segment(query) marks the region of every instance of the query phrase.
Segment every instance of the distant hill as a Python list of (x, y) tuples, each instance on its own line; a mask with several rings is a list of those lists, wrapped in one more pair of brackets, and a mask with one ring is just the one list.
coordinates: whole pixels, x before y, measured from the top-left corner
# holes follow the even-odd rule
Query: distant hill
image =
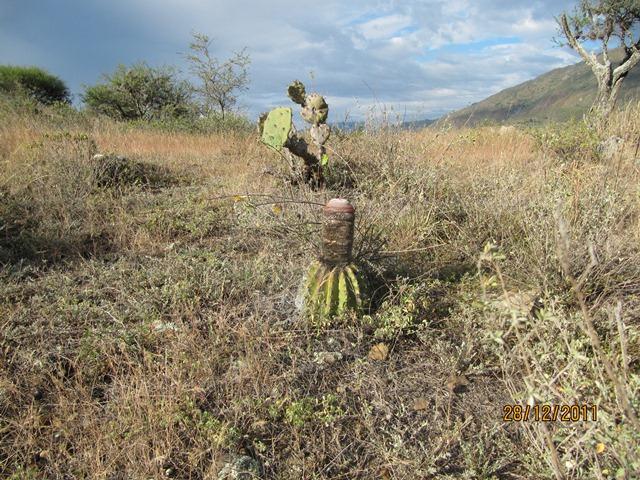
[[(422, 119), (420, 120), (405, 121), (397, 124), (392, 123), (392, 125), (404, 130), (419, 130), (428, 126), (437, 121), (436, 120), (430, 119)], [(367, 128), (367, 123), (363, 121), (345, 121), (332, 123), (331, 126), (347, 132), (355, 131)]]
[[(440, 121), (447, 120), (458, 126), (465, 124), (471, 126), (485, 122), (503, 124), (526, 123), (541, 123), (552, 120), (557, 121), (567, 120), (573, 117), (581, 118), (594, 101), (597, 90), (597, 84), (591, 68), (582, 62), (570, 66), (552, 70), (534, 79), (504, 90), (468, 107), (444, 116)], [(640, 68), (636, 67), (625, 80), (618, 101), (618, 107), (630, 100), (640, 100)], [(612, 59), (621, 60), (621, 51), (613, 51)]]

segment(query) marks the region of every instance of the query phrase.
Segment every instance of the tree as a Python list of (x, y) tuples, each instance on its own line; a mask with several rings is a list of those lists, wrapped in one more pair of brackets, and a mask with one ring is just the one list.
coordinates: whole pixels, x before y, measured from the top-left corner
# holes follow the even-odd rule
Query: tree
[(193, 33), (193, 40), (190, 44), (191, 53), (185, 56), (191, 65), (190, 70), (198, 78), (201, 83), (193, 88), (201, 101), (201, 113), (207, 115), (214, 111), (219, 111), (224, 119), (225, 113), (234, 107), (237, 102), (237, 92), (246, 90), (249, 81), (248, 72), (248, 67), (250, 63), (250, 58), (245, 48), (239, 52), (235, 52), (232, 57), (222, 62), (212, 56), (209, 49), (211, 41), (207, 35), (199, 33)]
[(12, 95), (26, 94), (41, 103), (49, 105), (57, 102), (70, 103), (70, 94), (68, 88), (62, 80), (40, 68), (33, 66), (22, 66), (0, 65), (0, 91)]
[[(581, 0), (571, 16), (564, 12), (558, 20), (560, 32), (566, 39), (570, 47), (579, 53), (582, 58), (592, 70), (597, 80), (598, 88), (596, 99), (590, 111), (600, 120), (606, 119), (613, 110), (624, 80), (632, 69), (640, 62), (640, 39), (636, 38), (637, 28), (640, 24), (640, 2), (636, 0)], [(624, 54), (620, 64), (612, 61), (609, 48), (611, 43), (617, 43)], [(598, 41), (602, 49), (600, 56), (587, 52), (584, 45), (585, 41)]]
[(123, 65), (119, 65), (113, 74), (103, 76), (105, 82), (86, 87), (82, 99), (89, 109), (109, 116), (119, 120), (152, 120), (165, 117), (181, 117), (192, 113), (191, 92), (189, 84), (185, 81), (177, 79), (174, 70), (167, 67), (153, 68), (142, 62), (128, 68)]

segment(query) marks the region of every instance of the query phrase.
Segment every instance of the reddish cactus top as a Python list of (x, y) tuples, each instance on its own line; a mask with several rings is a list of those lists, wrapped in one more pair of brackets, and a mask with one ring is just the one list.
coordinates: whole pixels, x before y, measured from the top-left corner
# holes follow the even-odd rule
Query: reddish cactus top
[(325, 214), (336, 213), (355, 213), (355, 210), (353, 206), (348, 200), (340, 198), (331, 199), (325, 206), (323, 210)]

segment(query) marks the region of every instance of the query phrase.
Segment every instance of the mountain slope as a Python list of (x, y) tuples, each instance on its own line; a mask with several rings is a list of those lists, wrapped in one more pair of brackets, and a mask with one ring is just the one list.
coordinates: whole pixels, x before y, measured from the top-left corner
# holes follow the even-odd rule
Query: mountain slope
[[(570, 66), (552, 70), (534, 79), (504, 90), (479, 102), (445, 116), (441, 121), (449, 121), (456, 125), (474, 125), (485, 122), (496, 123), (538, 123), (551, 120), (562, 121), (573, 117), (580, 118), (589, 108), (594, 100), (597, 90), (597, 84), (591, 69), (582, 62)], [(624, 81), (618, 102), (618, 107), (633, 99), (640, 99), (640, 68), (635, 68)], [(621, 59), (621, 52), (614, 52), (613, 58)]]

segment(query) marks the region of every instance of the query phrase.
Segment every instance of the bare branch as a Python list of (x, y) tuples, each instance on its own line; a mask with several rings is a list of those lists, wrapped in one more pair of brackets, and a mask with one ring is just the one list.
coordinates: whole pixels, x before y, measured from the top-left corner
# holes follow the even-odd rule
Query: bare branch
[(560, 18), (560, 24), (562, 28), (564, 34), (568, 41), (570, 45), (574, 50), (578, 52), (585, 62), (591, 67), (594, 72), (602, 68), (602, 66), (597, 60), (596, 56), (593, 54), (589, 54), (584, 48), (578, 41), (569, 26), (567, 17), (565, 13), (563, 13)]
[(200, 84), (193, 89), (201, 99), (201, 109), (203, 114), (208, 114), (216, 110), (220, 112), (223, 118), (226, 113), (237, 104), (237, 92), (246, 90), (249, 82), (248, 69), (250, 58), (246, 52), (246, 48), (234, 53), (232, 57), (223, 62), (212, 56), (210, 52), (211, 41), (207, 35), (193, 32), (193, 40), (190, 44), (191, 53), (185, 56), (191, 65), (190, 70), (200, 80)]
[(640, 51), (638, 48), (634, 48), (632, 55), (623, 63), (619, 66), (613, 71), (613, 81), (617, 83), (620, 79), (625, 77), (640, 61)]

